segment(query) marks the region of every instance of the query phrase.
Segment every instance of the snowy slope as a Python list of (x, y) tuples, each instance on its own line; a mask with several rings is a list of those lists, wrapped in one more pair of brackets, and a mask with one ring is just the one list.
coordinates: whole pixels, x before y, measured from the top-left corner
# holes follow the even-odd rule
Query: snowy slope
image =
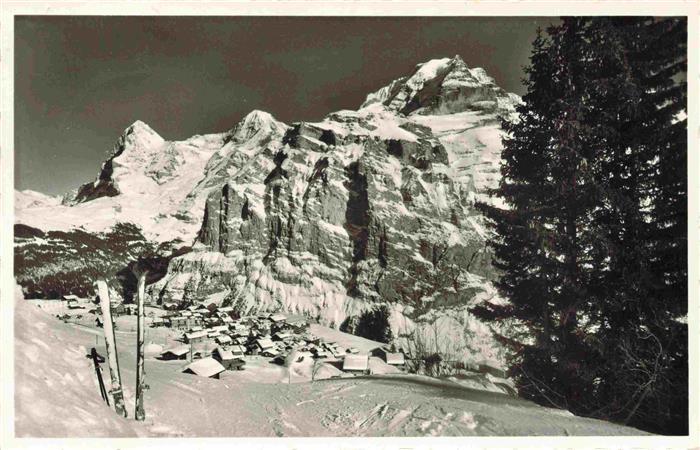
[[(116, 415), (101, 399), (92, 361), (85, 357), (90, 348), (77, 340), (75, 330), (24, 301), (18, 287), (15, 298), (15, 433), (17, 437), (125, 437), (136, 436), (132, 423)], [(108, 384), (109, 374), (106, 369), (103, 375)]]
[[(15, 299), (16, 433), (18, 437), (219, 437), (376, 436), (645, 435), (641, 431), (596, 420), (579, 418), (565, 411), (546, 408), (506, 395), (467, 388), (453, 381), (407, 375), (389, 375), (287, 383), (286, 369), (266, 362), (240, 372), (225, 372), (219, 381), (181, 373), (187, 361), (160, 361), (147, 354), (144, 379), (149, 387), (145, 392), (146, 421), (139, 423), (133, 421), (133, 388), (135, 381), (135, 335), (126, 324), (120, 323), (117, 340), (129, 420), (121, 419), (101, 400), (91, 361), (83, 357), (99, 337), (98, 352), (105, 354), (100, 330), (62, 323), (39, 308), (23, 301), (20, 296)], [(246, 376), (249, 370), (271, 376)], [(105, 378), (109, 390), (109, 378), (105, 364)], [(120, 318), (133, 320), (133, 315)]]
[(21, 211), (30, 208), (49, 207), (56, 206), (61, 203), (61, 198), (51, 196), (32, 190), (15, 191), (15, 211)]

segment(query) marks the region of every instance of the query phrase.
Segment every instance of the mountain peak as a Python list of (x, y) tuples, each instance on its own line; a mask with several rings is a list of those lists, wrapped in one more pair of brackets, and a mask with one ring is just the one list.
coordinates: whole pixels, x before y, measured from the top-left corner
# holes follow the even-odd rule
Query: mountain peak
[(263, 124), (271, 121), (275, 121), (274, 117), (269, 113), (265, 111), (254, 109), (245, 116), (241, 122), (248, 123), (252, 123)]
[(230, 139), (240, 143), (248, 140), (260, 133), (269, 134), (283, 134), (286, 130), (287, 126), (281, 122), (277, 121), (270, 113), (256, 109), (247, 114), (234, 128), (230, 130)]
[(124, 136), (135, 134), (136, 135), (142, 135), (156, 137), (163, 141), (163, 138), (146, 123), (140, 120), (136, 120), (124, 130), (123, 135)]
[(123, 153), (126, 149), (132, 149), (138, 152), (151, 151), (160, 147), (165, 141), (162, 137), (147, 124), (141, 120), (137, 120), (126, 128), (116, 143), (114, 157), (118, 156)]
[(487, 74), (483, 68), (470, 69), (459, 54), (451, 58), (434, 59), (418, 64), (411, 75), (396, 80), (375, 92), (368, 95), (361, 108), (380, 102), (388, 108), (406, 115), (413, 113), (422, 114), (451, 114), (471, 110), (490, 112), (509, 112), (514, 110), (513, 94), (509, 94), (495, 84), (495, 80)]
[(135, 120), (128, 128), (140, 128), (151, 129), (149, 125), (139, 119)]

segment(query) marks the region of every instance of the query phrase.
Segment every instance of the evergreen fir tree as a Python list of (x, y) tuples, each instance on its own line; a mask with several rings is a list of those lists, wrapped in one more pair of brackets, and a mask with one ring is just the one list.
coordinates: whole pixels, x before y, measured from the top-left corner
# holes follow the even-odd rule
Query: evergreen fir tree
[(578, 413), (625, 422), (658, 432), (687, 432), (687, 330), (677, 319), (687, 313), (685, 137), (685, 123), (677, 118), (685, 108), (685, 86), (676, 79), (685, 66), (685, 21), (674, 19), (659, 21), (649, 18), (564, 18), (560, 26), (549, 28), (547, 39), (539, 32), (533, 46), (524, 104), (518, 108), (519, 118), (503, 124), (508, 137), (504, 139), (502, 181), (495, 194), (505, 200), (508, 209), (480, 205), (493, 222), (497, 237), (492, 242), (497, 266), (503, 274), (496, 287), (511, 302), (506, 306), (486, 303), (474, 309), (474, 314), (490, 322), (513, 317), (521, 324), (521, 333), (501, 338), (511, 349), (510, 370), (524, 396)]
[(657, 432), (686, 434), (687, 427), (687, 326), (676, 319), (687, 314), (686, 148), (686, 121), (677, 121), (677, 115), (686, 109), (685, 84), (676, 79), (685, 68), (686, 22), (679, 19), (627, 18), (608, 20), (623, 38), (627, 71), (635, 96), (631, 96), (630, 106), (619, 114), (618, 167), (625, 167), (625, 156), (628, 162), (627, 186), (622, 195), (632, 207), (621, 217), (624, 228), (617, 265), (612, 272), (619, 274), (620, 283), (615, 292), (624, 293), (617, 302), (605, 301), (609, 327), (601, 329), (601, 342), (605, 342), (608, 373), (604, 378), (599, 401), (618, 406), (608, 411), (609, 417)]

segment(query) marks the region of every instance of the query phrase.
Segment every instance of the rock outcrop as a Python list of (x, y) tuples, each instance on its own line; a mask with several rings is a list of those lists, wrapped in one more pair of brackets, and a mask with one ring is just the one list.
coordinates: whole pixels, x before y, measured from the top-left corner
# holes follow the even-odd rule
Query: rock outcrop
[[(95, 213), (139, 226), (149, 240), (162, 241), (176, 239), (193, 244), (193, 251), (172, 260), (166, 276), (148, 290), (156, 301), (190, 301), (218, 292), (229, 292), (223, 301), (244, 313), (275, 310), (301, 313), (352, 332), (365, 315), (379, 308), (387, 312), (393, 338), (406, 347), (420, 341), (450, 354), (495, 359), (498, 352), (486, 328), (467, 313), (469, 306), (496, 293), (490, 282), (494, 277), (484, 218), (475, 208), (476, 201), (491, 201), (486, 192), (498, 182), (502, 131), (497, 117), (513, 114), (519, 98), (504, 91), (481, 69), (470, 68), (458, 57), (427, 61), (413, 72), (370, 94), (358, 110), (335, 111), (319, 122), (283, 124), (265, 112), (253, 111), (228, 132), (169, 143), (139, 121), (125, 131), (95, 182), (83, 185), (71, 205), (52, 206), (53, 224), (84, 227), (87, 231), (113, 226), (109, 221), (95, 221)], [(54, 226), (38, 220), (49, 212), (29, 208), (18, 213), (19, 222), (41, 229)]]
[(497, 182), (500, 153), (500, 130), (497, 115), (512, 114), (518, 97), (505, 93), (480, 69), (468, 69), (459, 57), (421, 64), (413, 75), (394, 82), (371, 95), (358, 111), (337, 111), (318, 123), (294, 122), (279, 140), (279, 132), (239, 160), (228, 156), (229, 175), (207, 198), (203, 222), (194, 252), (174, 260), (166, 277), (152, 289), (161, 300), (186, 301), (224, 290), (230, 292), (224, 301), (244, 313), (271, 309), (301, 313), (352, 331), (360, 316), (380, 306), (388, 309), (394, 338), (411, 333), (429, 334), (439, 328), (440, 346), (450, 345), (456, 354), (477, 346), (481, 356), (496, 354), (485, 328), (471, 317), (466, 309), (481, 298), (496, 295), (489, 282), (494, 278), (490, 252), (485, 246), (485, 220), (473, 206)]

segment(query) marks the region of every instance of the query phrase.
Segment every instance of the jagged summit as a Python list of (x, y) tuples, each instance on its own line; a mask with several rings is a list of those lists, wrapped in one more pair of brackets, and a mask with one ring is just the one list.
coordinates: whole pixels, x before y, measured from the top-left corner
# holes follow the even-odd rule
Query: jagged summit
[(244, 142), (259, 134), (282, 134), (286, 131), (287, 126), (281, 122), (277, 121), (270, 113), (259, 110), (254, 110), (249, 113), (233, 128), (229, 131), (230, 139), (236, 142)]
[(517, 95), (508, 93), (495, 84), (495, 80), (487, 74), (483, 68), (470, 68), (458, 54), (451, 58), (434, 59), (417, 65), (415, 70), (410, 76), (402, 77), (375, 92), (368, 95), (361, 109), (380, 102), (389, 109), (407, 115), (412, 113), (423, 114), (451, 114), (471, 110), (501, 113), (514, 111), (514, 105), (520, 100)]
[(137, 120), (124, 130), (124, 131), (115, 145), (115, 157), (122, 153), (125, 150), (131, 147), (137, 150), (151, 149), (165, 142), (163, 138), (147, 124), (141, 120)]
[(136, 119), (130, 126), (125, 129), (125, 133), (129, 130), (143, 130), (147, 132), (154, 132), (152, 128), (146, 123), (139, 119)]

